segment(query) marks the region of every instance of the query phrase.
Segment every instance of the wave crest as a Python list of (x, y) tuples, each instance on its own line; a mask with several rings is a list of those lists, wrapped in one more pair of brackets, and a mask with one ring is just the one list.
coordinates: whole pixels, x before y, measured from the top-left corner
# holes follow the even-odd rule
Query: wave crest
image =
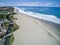
[(42, 14), (31, 12), (27, 11), (29, 12), (23, 10), (23, 9), (16, 7), (15, 7), (17, 10), (17, 12), (26, 14), (30, 16), (34, 17), (45, 20), (50, 21), (55, 23), (60, 24), (60, 18), (55, 17), (57, 16), (51, 15)]

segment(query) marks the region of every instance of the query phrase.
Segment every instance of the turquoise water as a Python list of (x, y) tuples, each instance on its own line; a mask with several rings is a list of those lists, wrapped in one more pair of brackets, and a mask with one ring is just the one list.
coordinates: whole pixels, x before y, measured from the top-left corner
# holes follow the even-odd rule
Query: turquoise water
[(19, 8), (18, 11), (29, 15), (34, 17), (42, 19), (53, 22), (59, 24), (60, 24), (60, 7), (45, 7), (33, 6), (16, 6)]
[(30, 6), (31, 7), (25, 6), (19, 6), (17, 7), (22, 8), (26, 11), (29, 11), (42, 14), (53, 15), (58, 17), (59, 19), (60, 17), (60, 7), (42, 7), (36, 6), (38, 7), (32, 6), (34, 7)]

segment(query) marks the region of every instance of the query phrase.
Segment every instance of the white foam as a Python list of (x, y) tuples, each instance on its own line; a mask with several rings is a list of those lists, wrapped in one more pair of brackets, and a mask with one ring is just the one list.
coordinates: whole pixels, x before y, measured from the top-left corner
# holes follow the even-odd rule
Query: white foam
[(31, 12), (27, 12), (22, 9), (21, 9), (17, 7), (15, 7), (18, 11), (16, 12), (27, 14), (27, 15), (35, 17), (41, 19), (53, 22), (59, 24), (60, 24), (60, 18), (55, 17), (57, 16), (52, 15), (48, 15), (42, 14)]

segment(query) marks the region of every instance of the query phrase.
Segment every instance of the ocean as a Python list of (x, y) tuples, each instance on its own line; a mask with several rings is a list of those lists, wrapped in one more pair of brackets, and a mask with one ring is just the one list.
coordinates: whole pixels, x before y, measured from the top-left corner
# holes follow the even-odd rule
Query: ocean
[(57, 24), (60, 24), (60, 7), (45, 7), (33, 6), (15, 6), (18, 8), (18, 12), (24, 13), (29, 15), (30, 16), (31, 16), (41, 19), (53, 22)]

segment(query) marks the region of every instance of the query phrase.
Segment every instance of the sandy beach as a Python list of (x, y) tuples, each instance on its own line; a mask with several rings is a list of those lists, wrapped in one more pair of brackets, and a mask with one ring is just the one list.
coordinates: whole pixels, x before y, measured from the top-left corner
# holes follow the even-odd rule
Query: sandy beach
[(55, 24), (53, 23), (49, 23), (45, 21), (34, 18), (26, 15), (26, 14), (19, 13), (15, 16), (17, 19), (16, 23), (18, 24), (20, 28), (15, 32), (14, 31), (14, 35), (15, 39), (13, 44), (11, 45), (59, 45), (60, 41), (60, 32), (59, 34), (60, 28), (59, 27), (60, 25)]

